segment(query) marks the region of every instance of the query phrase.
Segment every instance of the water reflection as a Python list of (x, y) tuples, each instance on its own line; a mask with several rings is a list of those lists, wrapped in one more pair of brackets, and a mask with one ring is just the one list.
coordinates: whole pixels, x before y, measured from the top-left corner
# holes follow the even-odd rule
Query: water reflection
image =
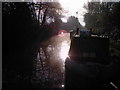
[(60, 58), (63, 60), (63, 64), (64, 63), (67, 56), (68, 56), (68, 52), (70, 47), (68, 43), (66, 42), (68, 41), (63, 41), (60, 48), (61, 48), (59, 54), (60, 54)]
[[(67, 34), (66, 34), (62, 36), (57, 36), (53, 37), (46, 41), (42, 43), (42, 44), (39, 50), (36, 60), (35, 71), (34, 71), (36, 79), (35, 82), (38, 83), (38, 82), (45, 87), (62, 87), (63, 89), (64, 85), (64, 62), (66, 57), (67, 57), (70, 46), (70, 37), (69, 33)], [(45, 83), (49, 83), (48, 85)]]

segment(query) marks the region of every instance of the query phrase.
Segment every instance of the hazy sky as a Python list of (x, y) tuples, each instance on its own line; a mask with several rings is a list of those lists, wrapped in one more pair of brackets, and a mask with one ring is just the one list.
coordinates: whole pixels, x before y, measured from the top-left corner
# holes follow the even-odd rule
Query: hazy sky
[[(84, 26), (85, 25), (84, 20), (84, 16), (83, 15), (87, 12), (86, 9), (83, 8), (83, 7), (87, 2), (89, 0), (59, 0), (59, 1), (64, 9), (68, 11), (68, 13), (64, 13), (64, 14), (66, 17), (61, 20), (66, 21), (67, 17), (72, 16), (78, 17), (80, 23)], [(75, 13), (78, 12), (77, 14)]]

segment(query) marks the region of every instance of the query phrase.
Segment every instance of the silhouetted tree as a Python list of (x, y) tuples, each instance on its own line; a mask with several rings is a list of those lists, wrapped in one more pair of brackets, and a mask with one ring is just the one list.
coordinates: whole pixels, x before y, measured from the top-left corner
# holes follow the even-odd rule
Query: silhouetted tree
[[(118, 10), (120, 7), (119, 8), (120, 3), (118, 2), (114, 3), (116, 2), (101, 2), (103, 3), (97, 2), (89, 2), (88, 4), (88, 8), (87, 6), (88, 13), (85, 14), (85, 19), (84, 19), (86, 23), (86, 27), (87, 29), (92, 28), (93, 28), (93, 32), (94, 32), (100, 35), (105, 35), (109, 36), (114, 32), (119, 33), (115, 31), (120, 31), (118, 30), (119, 28), (119, 19), (118, 19), (120, 15), (119, 16), (120, 11)], [(113, 36), (115, 37), (115, 33)]]
[[(46, 40), (51, 36), (50, 32), (52, 31), (49, 24), (51, 22), (47, 21), (50, 19), (48, 17), (52, 17), (51, 19), (54, 19), (53, 22), (59, 18), (60, 18), (58, 14), (57, 9), (53, 10), (48, 7), (49, 4), (51, 6), (55, 4), (47, 3), (38, 3), (38, 5), (33, 3), (24, 2), (5, 2), (3, 3), (2, 4), (2, 16), (3, 34), (3, 77), (3, 88), (16, 87), (31, 87), (30, 82), (32, 74), (32, 72), (34, 68), (34, 60), (36, 56), (36, 54), (40, 47), (40, 43), (45, 40)], [(40, 6), (41, 8), (38, 7), (39, 11), (39, 19), (36, 11), (37, 6)], [(56, 5), (55, 9), (57, 7)], [(47, 11), (44, 10), (48, 9), (47, 10)], [(52, 13), (52, 15), (49, 14)], [(42, 4), (43, 6), (40, 5)], [(41, 21), (42, 19), (42, 23)]]
[(78, 22), (78, 18), (74, 16), (70, 16), (70, 18), (69, 16), (66, 23), (62, 22), (61, 27), (59, 28), (67, 30), (69, 32), (71, 30), (77, 30), (77, 28), (82, 29), (83, 29), (83, 28), (79, 21)]

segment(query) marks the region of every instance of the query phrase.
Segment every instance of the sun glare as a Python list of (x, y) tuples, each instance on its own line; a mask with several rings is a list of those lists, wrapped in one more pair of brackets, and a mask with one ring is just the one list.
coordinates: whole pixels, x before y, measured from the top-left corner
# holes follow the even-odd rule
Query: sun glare
[(60, 57), (64, 62), (66, 58), (67, 58), (69, 49), (70, 47), (67, 42), (68, 41), (64, 41), (63, 43), (62, 41), (60, 52)]
[[(85, 23), (83, 19), (84, 19), (83, 16), (87, 11), (86, 10), (84, 7), (84, 5), (89, 1), (87, 0), (59, 0), (60, 3), (63, 9), (68, 11), (69, 14), (64, 15), (67, 17), (71, 16), (75, 16), (78, 17), (80, 23), (84, 26), (85, 26)], [(76, 12), (78, 12), (78, 15), (76, 15)], [(65, 20), (66, 18), (62, 21), (67, 21)]]

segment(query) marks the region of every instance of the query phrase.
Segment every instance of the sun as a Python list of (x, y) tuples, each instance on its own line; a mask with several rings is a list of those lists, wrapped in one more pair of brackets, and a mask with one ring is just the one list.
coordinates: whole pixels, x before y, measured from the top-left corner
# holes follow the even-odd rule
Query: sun
[[(87, 11), (84, 7), (84, 5), (89, 1), (87, 0), (59, 0), (60, 3), (63, 9), (68, 11), (68, 15), (67, 13), (66, 17), (73, 16), (78, 17), (80, 23), (84, 26), (85, 24), (83, 16), (84, 16), (84, 15)], [(78, 15), (76, 15), (76, 12), (78, 12)], [(65, 21), (65, 20), (66, 19), (62, 20)]]
[(60, 0), (61, 6), (65, 9), (69, 10), (74, 13), (81, 9), (84, 9), (82, 8), (84, 4), (87, 0)]

